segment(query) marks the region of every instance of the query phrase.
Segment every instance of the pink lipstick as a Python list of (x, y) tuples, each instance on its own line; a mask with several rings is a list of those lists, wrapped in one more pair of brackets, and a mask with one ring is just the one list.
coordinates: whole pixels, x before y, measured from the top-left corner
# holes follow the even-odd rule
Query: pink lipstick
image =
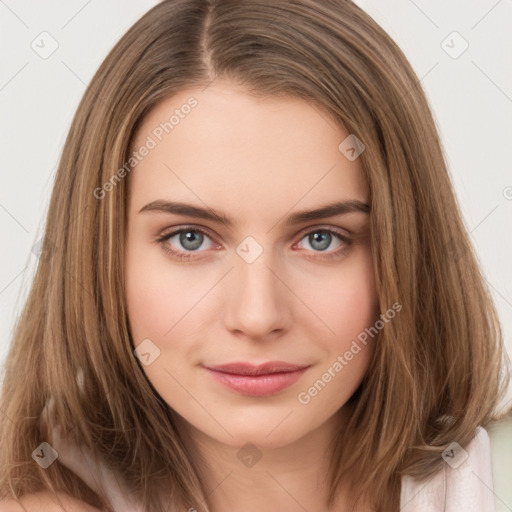
[(249, 363), (237, 362), (221, 365), (204, 367), (212, 376), (216, 380), (234, 391), (247, 396), (268, 396), (276, 393), (290, 386), (298, 380), (306, 371), (309, 365), (297, 365), (279, 361), (273, 361), (258, 365), (253, 365)]

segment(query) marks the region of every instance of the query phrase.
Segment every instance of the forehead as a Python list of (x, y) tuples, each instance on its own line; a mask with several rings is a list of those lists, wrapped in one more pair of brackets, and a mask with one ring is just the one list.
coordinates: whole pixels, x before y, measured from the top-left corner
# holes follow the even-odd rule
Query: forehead
[[(226, 82), (215, 82), (205, 89), (193, 88), (183, 90), (155, 106), (143, 121), (132, 146), (132, 151), (145, 154), (133, 168), (130, 174), (131, 201), (134, 209), (156, 199), (200, 200), (223, 211), (229, 204), (236, 214), (243, 217), (255, 211), (264, 216), (289, 210), (299, 201), (302, 208), (326, 202), (357, 198), (364, 202), (367, 198), (367, 185), (360, 159), (351, 161), (340, 151), (339, 146), (350, 134), (310, 102), (293, 97), (256, 98), (239, 87)], [(150, 151), (140, 151), (145, 145)]]

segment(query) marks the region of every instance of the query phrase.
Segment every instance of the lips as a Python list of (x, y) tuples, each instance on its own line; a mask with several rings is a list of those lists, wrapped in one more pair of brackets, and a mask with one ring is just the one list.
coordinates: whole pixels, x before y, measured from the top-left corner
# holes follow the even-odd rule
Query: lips
[(254, 365), (250, 363), (237, 362), (220, 365), (204, 367), (214, 379), (237, 393), (250, 396), (267, 396), (278, 392), (291, 385), (300, 378), (310, 365), (300, 365), (279, 361), (273, 361), (258, 365)]
[(274, 362), (268, 362), (257, 366), (249, 363), (231, 363), (223, 365), (213, 366), (207, 367), (208, 369), (230, 374), (243, 375), (261, 375), (277, 373), (294, 372), (305, 368), (309, 365), (296, 365), (278, 361)]

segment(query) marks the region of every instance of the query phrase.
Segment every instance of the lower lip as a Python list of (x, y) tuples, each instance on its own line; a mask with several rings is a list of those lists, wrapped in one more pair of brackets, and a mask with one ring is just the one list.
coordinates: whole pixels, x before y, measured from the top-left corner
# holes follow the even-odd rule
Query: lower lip
[(268, 396), (276, 393), (290, 386), (294, 383), (304, 374), (308, 367), (296, 371), (259, 375), (243, 375), (231, 374), (213, 370), (206, 368), (212, 377), (222, 384), (238, 393), (249, 396)]

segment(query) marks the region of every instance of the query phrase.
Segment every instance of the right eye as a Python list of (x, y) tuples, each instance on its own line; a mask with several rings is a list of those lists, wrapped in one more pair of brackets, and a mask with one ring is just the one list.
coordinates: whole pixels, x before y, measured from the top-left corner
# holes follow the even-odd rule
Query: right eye
[[(206, 252), (203, 250), (199, 250), (204, 244), (206, 240), (210, 240), (210, 249), (212, 249), (213, 240), (205, 230), (195, 227), (184, 227), (179, 229), (176, 229), (159, 237), (157, 241), (163, 246), (164, 250), (172, 256), (181, 259), (189, 259), (194, 256), (194, 253)], [(217, 248), (219, 247), (217, 243)]]

